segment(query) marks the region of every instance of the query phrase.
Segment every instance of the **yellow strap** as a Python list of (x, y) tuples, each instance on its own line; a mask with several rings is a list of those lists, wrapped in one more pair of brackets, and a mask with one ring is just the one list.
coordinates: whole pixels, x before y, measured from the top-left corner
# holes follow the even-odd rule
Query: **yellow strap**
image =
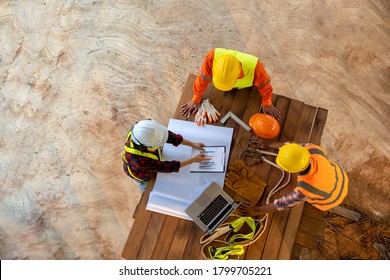
[[(261, 222), (255, 222), (254, 218), (248, 217), (240, 217), (230, 223), (226, 223), (220, 226), (210, 235), (205, 235), (200, 238), (200, 243), (205, 245), (202, 246), (202, 254), (206, 259), (225, 260), (229, 259), (233, 255), (237, 256), (239, 259), (239, 255), (244, 254), (244, 247), (249, 245), (257, 239), (261, 232), (263, 226)], [(209, 255), (207, 258), (203, 249), (209, 244), (214, 241), (221, 242), (226, 244), (226, 246), (215, 248), (217, 247), (211, 246), (207, 247)], [(245, 234), (237, 233), (246, 222), (252, 232)], [(227, 236), (225, 237), (225, 241), (217, 240), (217, 238), (227, 232)], [(236, 233), (232, 236), (228, 242), (227, 241), (229, 234), (233, 232)], [(260, 223), (259, 229), (257, 228)]]
[(228, 260), (230, 256), (234, 255), (238, 256), (243, 254), (244, 252), (244, 247), (241, 245), (229, 245), (231, 246), (226, 246), (217, 248), (210, 246), (208, 247), (208, 251), (212, 260)]
[[(233, 235), (230, 239), (229, 243), (232, 244), (240, 244), (243, 242), (242, 240), (252, 240), (254, 237), (256, 232), (256, 228), (257, 226), (253, 218), (249, 217), (242, 217), (238, 218), (232, 222), (230, 224), (233, 230), (233, 232), (238, 232), (245, 223), (248, 225), (251, 230), (251, 232), (247, 234), (243, 234), (239, 233)], [(235, 241), (237, 240), (241, 240), (242, 241)], [(261, 229), (261, 225), (260, 227), (259, 231)]]
[(142, 181), (145, 181), (135, 176), (132, 172), (130, 168), (126, 159), (125, 155), (124, 154), (122, 158), (123, 160), (127, 165), (127, 169), (129, 173), (131, 176), (132, 177), (138, 181), (144, 182)]
[[(129, 147), (125, 145), (124, 148), (124, 150), (128, 153), (129, 153), (133, 154), (150, 158), (155, 160), (159, 160), (159, 158), (155, 155), (151, 153), (143, 152), (134, 148)], [(160, 154), (160, 151), (159, 152)]]

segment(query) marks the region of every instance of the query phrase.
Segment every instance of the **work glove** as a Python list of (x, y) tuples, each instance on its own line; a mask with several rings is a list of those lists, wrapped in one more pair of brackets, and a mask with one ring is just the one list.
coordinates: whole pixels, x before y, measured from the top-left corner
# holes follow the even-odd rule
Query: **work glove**
[(225, 185), (240, 195), (244, 198), (256, 204), (262, 195), (266, 186), (266, 183), (256, 175), (246, 165), (243, 160), (238, 160), (231, 163), (229, 167), (229, 171), (227, 172), (225, 181)]
[(195, 116), (195, 119), (194, 119), (198, 126), (202, 126), (207, 123), (207, 119), (205, 109), (203, 105), (203, 103), (201, 103)]
[(217, 121), (221, 115), (209, 101), (209, 99), (207, 99), (202, 102), (202, 103), (205, 109), (207, 118), (209, 123), (216, 122), (218, 122)]

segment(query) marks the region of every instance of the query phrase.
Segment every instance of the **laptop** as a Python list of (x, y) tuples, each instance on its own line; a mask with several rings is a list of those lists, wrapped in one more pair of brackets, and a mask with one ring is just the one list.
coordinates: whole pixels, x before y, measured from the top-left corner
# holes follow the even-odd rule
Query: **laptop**
[(239, 206), (240, 202), (235, 202), (219, 185), (213, 182), (189, 205), (189, 206), (185, 211), (190, 218), (206, 233), (212, 233), (218, 226), (222, 224), (231, 213)]

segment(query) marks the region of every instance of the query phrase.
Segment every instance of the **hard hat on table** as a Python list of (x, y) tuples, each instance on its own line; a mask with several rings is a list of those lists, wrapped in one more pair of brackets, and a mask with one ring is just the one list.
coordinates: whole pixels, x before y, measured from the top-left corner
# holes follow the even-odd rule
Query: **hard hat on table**
[(265, 139), (272, 139), (276, 137), (280, 132), (280, 126), (277, 120), (273, 117), (267, 114), (260, 113), (256, 113), (250, 118), (249, 123), (249, 125), (255, 133), (258, 136)]

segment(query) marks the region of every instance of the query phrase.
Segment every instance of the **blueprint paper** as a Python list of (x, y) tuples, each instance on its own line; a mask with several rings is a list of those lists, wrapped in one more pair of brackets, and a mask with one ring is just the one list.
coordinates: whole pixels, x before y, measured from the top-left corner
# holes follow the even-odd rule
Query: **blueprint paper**
[[(184, 211), (203, 191), (211, 182), (215, 182), (223, 188), (226, 171), (222, 173), (190, 173), (190, 165), (180, 169), (178, 173), (158, 173), (156, 179), (154, 187), (150, 194), (148, 203), (145, 209), (186, 219), (190, 219)], [(213, 126), (214, 125), (197, 126), (195, 122), (191, 122), (173, 119), (170, 119), (168, 129), (175, 133), (180, 134), (186, 139), (195, 142), (201, 142), (208, 146), (226, 146), (225, 166), (227, 166), (230, 150), (233, 132), (232, 128)], [(163, 150), (163, 161), (177, 160), (182, 161), (191, 158), (192, 148), (181, 144), (177, 148), (170, 144), (165, 144)]]

